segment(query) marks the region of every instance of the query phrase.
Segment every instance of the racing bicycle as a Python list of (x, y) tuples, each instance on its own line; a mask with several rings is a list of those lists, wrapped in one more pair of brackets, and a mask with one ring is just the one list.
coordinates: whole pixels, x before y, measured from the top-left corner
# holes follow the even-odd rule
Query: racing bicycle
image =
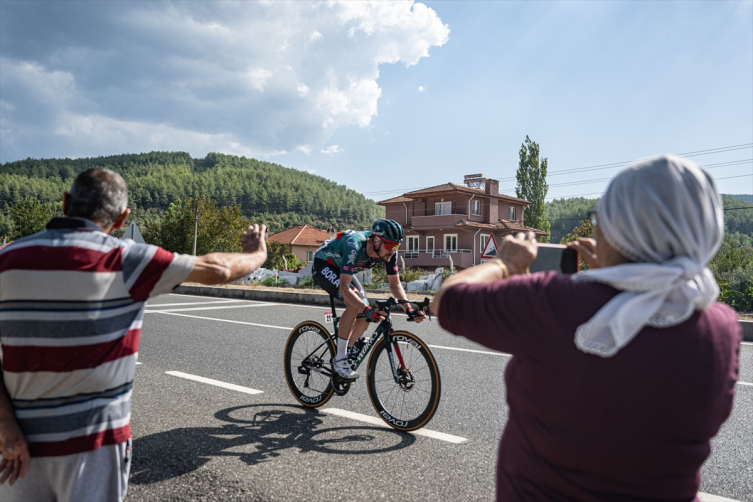
[[(436, 412), (440, 399), (441, 387), (439, 370), (434, 357), (428, 346), (417, 336), (407, 331), (393, 330), (390, 313), (392, 308), (404, 303), (410, 303), (431, 316), (429, 309), (430, 299), (426, 298), (421, 302), (399, 300), (392, 297), (386, 300), (376, 300), (376, 309), (386, 312), (386, 318), (379, 323), (371, 337), (361, 338), (353, 347), (359, 347), (355, 353), (351, 353), (352, 369), (356, 370), (370, 353), (366, 378), (369, 397), (378, 415), (390, 426), (401, 431), (413, 431), (426, 425)], [(334, 298), (330, 297), (332, 311), (324, 314), (326, 322), (333, 321), (334, 333), (330, 333), (322, 324), (314, 321), (304, 321), (293, 329), (287, 340), (284, 357), (284, 369), (287, 383), (292, 394), (299, 403), (307, 407), (314, 408), (322, 406), (334, 395), (344, 396), (350, 389), (352, 381), (343, 379), (333, 370), (332, 361), (335, 357), (339, 318), (336, 314)], [(408, 315), (408, 322), (415, 319), (417, 312)]]

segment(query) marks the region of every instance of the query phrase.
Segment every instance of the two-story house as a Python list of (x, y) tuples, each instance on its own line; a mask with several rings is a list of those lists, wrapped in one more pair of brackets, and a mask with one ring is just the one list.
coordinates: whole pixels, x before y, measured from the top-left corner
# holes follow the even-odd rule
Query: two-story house
[(499, 181), (485, 178), (484, 183), (475, 184), (484, 188), (448, 183), (406, 193), (401, 196), (379, 202), (386, 210), (386, 218), (394, 220), (403, 225), (406, 236), (399, 252), (407, 266), (427, 268), (446, 267), (450, 265), (450, 257), (455, 268), (462, 269), (481, 263), (483, 252), (490, 237), (494, 235), (495, 243), (500, 244), (505, 235), (522, 231), (533, 230), (538, 237), (547, 233), (523, 225), (523, 212), (530, 202), (499, 193)]

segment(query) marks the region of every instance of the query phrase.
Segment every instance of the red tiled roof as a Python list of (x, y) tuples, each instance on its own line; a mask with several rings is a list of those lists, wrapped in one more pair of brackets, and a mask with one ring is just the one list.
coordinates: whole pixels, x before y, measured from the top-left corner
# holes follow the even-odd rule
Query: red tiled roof
[(377, 202), (377, 204), (381, 205), (389, 203), (413, 202), (415, 200), (410, 198), (402, 196), (401, 196)]
[(506, 230), (515, 231), (532, 231), (537, 235), (549, 235), (549, 234), (540, 230), (529, 227), (526, 226), (514, 221), (501, 219), (495, 224), (493, 224), (462, 220), (454, 226), (459, 227), (468, 227), (485, 229), (502, 231)]
[(269, 236), (269, 241), (276, 241), (282, 244), (292, 245), (313, 246), (321, 245), (327, 238), (327, 234), (324, 230), (317, 229), (308, 225), (299, 225)]
[[(399, 197), (378, 202), (378, 204), (383, 205), (387, 203), (406, 202), (431, 194), (445, 193), (450, 192), (460, 192), (479, 195), (486, 195), (484, 190), (476, 188), (472, 188), (462, 185), (455, 184), (450, 182), (444, 184), (408, 192)], [(526, 204), (530, 204), (530, 202), (525, 200), (503, 194), (499, 194), (497, 198), (501, 199)]]

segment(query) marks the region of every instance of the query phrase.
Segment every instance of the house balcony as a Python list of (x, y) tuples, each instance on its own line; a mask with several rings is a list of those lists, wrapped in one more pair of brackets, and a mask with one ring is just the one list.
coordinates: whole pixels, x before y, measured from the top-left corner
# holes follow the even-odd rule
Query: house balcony
[(411, 227), (416, 230), (425, 230), (449, 228), (453, 227), (460, 221), (468, 218), (467, 214), (444, 214), (442, 215), (415, 216), (411, 218)]
[(405, 266), (426, 268), (449, 267), (452, 260), (452, 266), (456, 268), (463, 269), (473, 266), (473, 251), (469, 249), (444, 250), (439, 249), (435, 250), (425, 250), (399, 251), (398, 265), (400, 262), (400, 256), (404, 260)]

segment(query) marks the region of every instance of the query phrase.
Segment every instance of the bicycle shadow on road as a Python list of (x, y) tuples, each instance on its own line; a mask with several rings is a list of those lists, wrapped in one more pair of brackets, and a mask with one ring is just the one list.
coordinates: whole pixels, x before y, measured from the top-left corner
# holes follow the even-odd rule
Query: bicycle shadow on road
[(133, 463), (131, 469), (130, 484), (146, 484), (163, 481), (189, 473), (204, 465), (214, 457), (235, 456), (250, 467), (282, 455), (279, 451), (294, 448), (303, 453), (311, 451), (343, 455), (353, 455), (382, 453), (405, 448), (413, 444), (416, 439), (414, 435), (376, 426), (360, 426), (317, 429), (323, 422), (321, 418), (326, 415), (316, 410), (290, 404), (259, 404), (232, 407), (217, 411), (213, 417), (228, 423), (217, 427), (178, 428), (135, 439), (133, 443)]

